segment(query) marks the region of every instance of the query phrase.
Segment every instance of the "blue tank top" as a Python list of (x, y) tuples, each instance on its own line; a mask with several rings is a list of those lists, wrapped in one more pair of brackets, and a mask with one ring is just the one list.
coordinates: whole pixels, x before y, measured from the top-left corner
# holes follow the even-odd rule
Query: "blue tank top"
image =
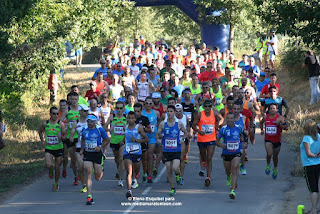
[(243, 129), (244, 129), (243, 115), (240, 113), (240, 119), (237, 121), (235, 121), (235, 124), (239, 126)]
[(144, 111), (146, 110), (143, 110), (142, 115), (148, 117), (149, 120), (152, 133), (146, 133), (146, 134), (149, 139), (149, 144), (151, 144), (156, 143), (155, 134), (156, 132), (157, 134), (157, 117), (154, 110), (152, 108), (152, 110), (151, 114), (148, 114)]
[(142, 154), (141, 143), (132, 142), (131, 139), (130, 141), (131, 137), (134, 137), (136, 139), (140, 139), (142, 138), (140, 134), (138, 132), (138, 128), (139, 124), (137, 124), (134, 129), (130, 130), (129, 128), (128, 130), (128, 125), (126, 126), (125, 131), (125, 140), (124, 155), (133, 154), (137, 155), (141, 155)]
[(167, 123), (168, 122), (165, 122), (164, 126), (163, 139), (162, 137), (163, 152), (181, 152), (180, 136), (180, 132), (179, 127), (177, 119), (173, 127), (169, 127)]
[(224, 142), (227, 146), (222, 150), (222, 154), (233, 154), (241, 152), (241, 148), (240, 135), (243, 131), (243, 130), (240, 126), (236, 125), (234, 127), (230, 127), (226, 125), (220, 129), (218, 136), (219, 139), (223, 138)]

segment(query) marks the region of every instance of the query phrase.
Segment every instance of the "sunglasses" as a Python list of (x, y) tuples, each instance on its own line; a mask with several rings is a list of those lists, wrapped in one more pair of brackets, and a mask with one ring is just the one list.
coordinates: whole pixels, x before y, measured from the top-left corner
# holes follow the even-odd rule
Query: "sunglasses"
[(59, 113), (50, 113), (53, 115), (59, 115)]
[(116, 107), (116, 109), (120, 109), (119, 110), (123, 109), (123, 107)]
[(204, 105), (205, 109), (206, 108), (210, 107), (211, 109), (212, 105)]
[(90, 110), (83, 110), (82, 108), (82, 111), (87, 112)]
[(109, 98), (108, 97), (104, 96), (101, 97), (105, 99), (105, 98)]
[(245, 92), (246, 94), (250, 94), (250, 92)]
[(145, 102), (146, 105), (152, 105), (154, 103), (150, 102)]
[(176, 112), (181, 113), (183, 111), (181, 110), (176, 110)]

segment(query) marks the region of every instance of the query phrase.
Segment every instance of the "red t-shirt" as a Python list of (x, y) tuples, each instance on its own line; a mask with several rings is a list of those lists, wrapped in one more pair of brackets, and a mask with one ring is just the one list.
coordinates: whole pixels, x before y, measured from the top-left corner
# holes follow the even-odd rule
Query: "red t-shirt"
[[(266, 84), (263, 88), (262, 87), (261, 94), (267, 95), (265, 94), (269, 94), (269, 89), (271, 86), (271, 84), (270, 83)], [(277, 96), (279, 92), (279, 84), (277, 83), (276, 82), (274, 86), (277, 88)]]
[(107, 85), (112, 85), (112, 81), (111, 77), (109, 78), (110, 77), (106, 77), (104, 80), (109, 84)]
[(216, 71), (213, 71), (211, 72), (206, 71), (200, 74), (200, 81), (202, 82), (209, 81), (207, 80), (211, 81), (212, 79), (217, 77)]
[(94, 92), (91, 91), (93, 90), (87, 90), (86, 94), (85, 95), (86, 98), (87, 96), (88, 100), (96, 99), (95, 98), (94, 94), (95, 94), (99, 97), (102, 93), (102, 92), (97, 90)]
[(244, 109), (242, 109), (244, 110), (240, 113), (246, 117), (245, 124), (246, 129), (249, 130), (249, 123), (251, 118), (253, 118), (253, 116), (250, 110)]

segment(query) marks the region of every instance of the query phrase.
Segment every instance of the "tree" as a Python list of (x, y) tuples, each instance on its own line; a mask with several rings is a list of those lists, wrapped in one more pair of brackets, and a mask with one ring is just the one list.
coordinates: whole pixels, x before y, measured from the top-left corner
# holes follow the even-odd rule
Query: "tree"
[(286, 34), (293, 37), (301, 37), (304, 43), (315, 49), (319, 49), (318, 45), (320, 41), (320, 6), (319, 1), (305, 0), (285, 0), (281, 1), (273, 0), (264, 1), (260, 0), (255, 0), (255, 3), (258, 7), (258, 13), (268, 24), (272, 25), (276, 28), (278, 33)]
[(194, 2), (199, 5), (200, 19), (204, 22), (213, 22), (217, 24), (223, 24), (230, 25), (229, 42), (229, 48), (232, 52), (234, 41), (234, 34), (237, 27), (247, 28), (251, 28), (259, 22), (257, 15), (256, 17), (256, 12), (257, 8), (253, 1), (254, 0), (195, 0)]

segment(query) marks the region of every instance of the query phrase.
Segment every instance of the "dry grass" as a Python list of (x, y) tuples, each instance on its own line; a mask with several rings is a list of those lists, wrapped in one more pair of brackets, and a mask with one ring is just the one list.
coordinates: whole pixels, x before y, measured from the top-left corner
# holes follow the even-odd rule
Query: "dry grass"
[[(280, 67), (279, 72), (277, 72), (278, 80), (280, 86), (280, 90), (279, 95), (285, 99), (287, 103), (290, 108), (289, 120), (290, 128), (288, 132), (284, 132), (284, 137), (286, 142), (292, 144), (294, 148), (297, 153), (295, 167), (292, 173), (295, 176), (303, 176), (303, 170), (300, 157), (300, 144), (304, 134), (302, 128), (304, 123), (306, 119), (313, 119), (319, 122), (320, 116), (320, 112), (318, 106), (316, 105), (309, 106), (310, 96), (310, 88), (307, 73), (307, 71), (301, 68), (300, 73), (295, 72), (288, 68), (284, 67)], [(302, 65), (297, 65), (298, 68)]]
[[(46, 97), (45, 97), (37, 103), (33, 102), (33, 98), (26, 93), (22, 98), (25, 107), (21, 109), (23, 117), (21, 123), (22, 124), (6, 124), (6, 131), (4, 135), (4, 139), (6, 143), (6, 147), (0, 151), (0, 192), (5, 192), (9, 190), (13, 187), (25, 182), (40, 174), (44, 171), (44, 148), (39, 141), (38, 130), (41, 123), (49, 118), (49, 108), (51, 107), (49, 104), (49, 90)], [(66, 99), (66, 96), (71, 86), (75, 84), (79, 85), (81, 95), (84, 96), (85, 92), (89, 87), (90, 78), (92, 77), (92, 72), (86, 69), (76, 68), (72, 66), (66, 69), (65, 80), (58, 92), (58, 101), (54, 103), (57, 107), (59, 99)]]

